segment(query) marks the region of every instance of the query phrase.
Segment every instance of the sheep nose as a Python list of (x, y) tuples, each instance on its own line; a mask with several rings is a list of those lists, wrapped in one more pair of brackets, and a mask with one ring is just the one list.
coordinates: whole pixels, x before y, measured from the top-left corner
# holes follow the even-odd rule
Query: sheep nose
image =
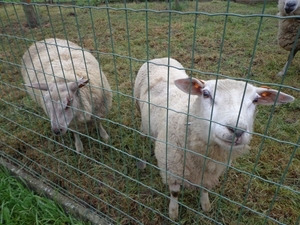
[(54, 131), (52, 132), (56, 135), (57, 135), (61, 134), (62, 130), (63, 129), (56, 128), (51, 130)]
[(232, 133), (234, 133), (236, 138), (240, 138), (245, 132), (245, 131), (238, 128), (231, 127), (227, 127), (228, 130)]
[(296, 7), (296, 3), (294, 2), (288, 2), (287, 4), (286, 2), (285, 8), (284, 8), (286, 13), (292, 13), (290, 12), (294, 11), (295, 7)]

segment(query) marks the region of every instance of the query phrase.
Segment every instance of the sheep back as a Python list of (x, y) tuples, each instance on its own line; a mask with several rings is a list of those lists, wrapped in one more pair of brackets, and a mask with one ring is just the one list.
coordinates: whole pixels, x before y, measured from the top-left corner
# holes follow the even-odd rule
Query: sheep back
[[(174, 80), (181, 78), (186, 78), (187, 76), (183, 67), (179, 62), (171, 58), (162, 58), (160, 59), (153, 59), (148, 62), (143, 64), (139, 71), (135, 81), (134, 90), (135, 97), (140, 100), (143, 100), (137, 102), (137, 107), (142, 115), (148, 115), (143, 117), (141, 124), (141, 131), (146, 134), (149, 134), (156, 139), (157, 135), (157, 131), (161, 126), (160, 121), (167, 121), (166, 107), (168, 102), (171, 103), (178, 100), (178, 96), (183, 97), (182, 94), (174, 84)], [(151, 99), (155, 99), (156, 105), (154, 106), (148, 103)], [(149, 118), (149, 112), (148, 107), (150, 107), (151, 115), (151, 124), (147, 118)], [(173, 75), (169, 77), (167, 76), (163, 77), (159, 75), (163, 74), (167, 74), (169, 73)], [(179, 104), (187, 105), (188, 98), (185, 98), (186, 102), (183, 101)], [(172, 109), (176, 110), (177, 103), (174, 105)], [(182, 107), (178, 105), (177, 110), (181, 110)], [(170, 63), (173, 67), (165, 66)], [(170, 99), (167, 102), (167, 96)], [(175, 69), (177, 68), (182, 69), (182, 70)], [(163, 65), (158, 67), (157, 65)], [(160, 116), (164, 115), (163, 118)], [(191, 96), (192, 98), (195, 96)]]
[[(288, 51), (292, 50), (298, 30), (300, 26), (300, 20), (298, 19), (281, 19), (283, 20), (279, 20), (278, 38), (278, 42), (280, 46), (284, 49)], [(300, 49), (300, 42), (298, 42), (295, 47), (296, 51)]]

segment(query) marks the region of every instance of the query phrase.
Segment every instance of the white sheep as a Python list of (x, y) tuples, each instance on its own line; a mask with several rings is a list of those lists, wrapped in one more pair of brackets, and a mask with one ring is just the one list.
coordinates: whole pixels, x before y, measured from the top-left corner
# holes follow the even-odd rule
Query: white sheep
[[(299, 35), (300, 22), (299, 18), (287, 18), (285, 19), (280, 19), (279, 21), (278, 34), (278, 42), (280, 46), (284, 49), (288, 51), (290, 51), (288, 58), (292, 60), (300, 48)], [(279, 16), (292, 16), (296, 15), (300, 16), (300, 0), (279, 0), (278, 2)], [(285, 65), (282, 70), (278, 73), (278, 76), (281, 76), (286, 72), (288, 64), (288, 61), (287, 61)], [(296, 42), (296, 43), (294, 47), (294, 42)]]
[[(51, 120), (51, 126), (52, 130), (55, 135), (64, 135), (69, 128), (76, 130), (85, 130), (87, 123), (93, 120), (95, 114), (101, 118), (105, 118), (111, 107), (112, 103), (112, 95), (110, 86), (104, 74), (100, 68), (98, 62), (93, 55), (79, 46), (67, 40), (55, 39), (52, 38), (34, 43), (30, 47), (25, 53), (22, 59), (22, 66), (21, 71), (27, 90), (30, 95), (44, 110)], [(82, 152), (83, 146), (78, 133), (74, 132), (76, 152)], [(110, 137), (99, 122), (100, 135), (106, 142)]]
[(168, 184), (171, 195), (169, 210), (169, 217), (175, 220), (178, 216), (178, 196), (181, 185), (191, 188), (202, 187), (201, 204), (203, 211), (209, 211), (211, 206), (207, 191), (217, 185), (219, 178), (229, 164), (235, 159), (248, 151), (255, 114), (256, 105), (272, 105), (278, 96), (277, 103), (281, 104), (293, 101), (294, 97), (266, 87), (259, 88), (245, 82), (226, 79), (204, 81), (188, 77), (180, 63), (174, 59), (160, 58), (144, 63), (138, 72), (135, 82), (134, 95), (137, 101), (137, 107), (141, 114), (141, 132), (149, 136), (155, 140), (155, 154), (163, 182)]

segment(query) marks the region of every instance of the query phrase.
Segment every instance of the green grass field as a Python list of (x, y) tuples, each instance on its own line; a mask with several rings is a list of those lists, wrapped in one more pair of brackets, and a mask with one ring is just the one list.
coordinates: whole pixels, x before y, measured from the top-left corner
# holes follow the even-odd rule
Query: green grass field
[(65, 213), (61, 207), (51, 200), (37, 195), (31, 191), (27, 189), (26, 185), (12, 177), (7, 171), (0, 167), (0, 197), (1, 201), (0, 212), (0, 224), (13, 225), (47, 225), (45, 224), (54, 225), (79, 225), (88, 224), (79, 221), (70, 216)]
[[(296, 56), (285, 77), (281, 78), (276, 76), (286, 62), (289, 53), (279, 47), (276, 40), (278, 19), (270, 16), (277, 14), (277, 7), (275, 3), (248, 5), (218, 1), (199, 3), (183, 1), (181, 13), (166, 11), (170, 6), (165, 3), (118, 3), (89, 8), (58, 5), (37, 5), (36, 9), (42, 26), (32, 29), (28, 28), (21, 5), (15, 4), (0, 4), (0, 110), (0, 149), (4, 157), (13, 158), (37, 173), (41, 178), (84, 200), (87, 207), (93, 207), (119, 224), (173, 224), (168, 218), (169, 190), (162, 182), (156, 164), (152, 143), (138, 132), (140, 120), (132, 95), (133, 85), (136, 73), (145, 60), (160, 57), (170, 56), (180, 61), (188, 69), (188, 74), (203, 79), (213, 79), (217, 76), (251, 80), (256, 86), (265, 85), (276, 88), (282, 85), (282, 91), (294, 96), (296, 100), (292, 103), (278, 107), (259, 107), (251, 147), (251, 152), (233, 163), (233, 167), (220, 179), (220, 184), (210, 194), (213, 209), (208, 213), (203, 213), (199, 204), (200, 194), (198, 190), (183, 189), (179, 199), (182, 204), (178, 223), (183, 224), (266, 224), (299, 224), (300, 200), (300, 155), (299, 151), (300, 121), (300, 83), (299, 68), (300, 54)], [(62, 137), (57, 137), (52, 134), (49, 121), (45, 115), (26, 94), (20, 73), (21, 56), (34, 41), (50, 37), (68, 39), (93, 52), (107, 77), (114, 92), (113, 107), (107, 119), (103, 123), (111, 138), (107, 145), (103, 143), (93, 128), (87, 130), (88, 136), (82, 136), (85, 151), (81, 154), (75, 153), (72, 133), (68, 133)], [(149, 162), (145, 170), (138, 169), (136, 165), (139, 158)], [(195, 11), (205, 12), (196, 16)], [(261, 12), (269, 16), (260, 17)]]

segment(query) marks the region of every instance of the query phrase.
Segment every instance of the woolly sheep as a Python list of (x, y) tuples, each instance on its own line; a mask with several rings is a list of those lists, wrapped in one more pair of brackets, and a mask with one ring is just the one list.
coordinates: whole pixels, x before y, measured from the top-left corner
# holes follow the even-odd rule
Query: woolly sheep
[(255, 114), (256, 105), (272, 105), (278, 94), (277, 104), (281, 104), (293, 101), (294, 97), (266, 87), (257, 88), (246, 82), (225, 79), (204, 81), (188, 77), (180, 63), (172, 58), (158, 58), (143, 64), (138, 72), (135, 82), (134, 91), (137, 107), (141, 114), (141, 132), (155, 140), (155, 154), (163, 182), (168, 184), (171, 195), (169, 207), (169, 217), (174, 220), (178, 218), (178, 195), (182, 184), (188, 188), (202, 187), (201, 204), (203, 211), (209, 211), (211, 206), (207, 191), (216, 186), (221, 175), (229, 164), (238, 157), (248, 152)]
[[(98, 61), (93, 56), (93, 55), (70, 41), (52, 38), (34, 43), (30, 47), (25, 53), (22, 59), (22, 64), (21, 72), (27, 89), (32, 99), (36, 101), (38, 105), (42, 107), (46, 114), (50, 117), (52, 130), (55, 135), (64, 135), (69, 128), (76, 130), (84, 130), (86, 123), (93, 119), (93, 114), (101, 118), (105, 118), (110, 109), (112, 102), (112, 95), (110, 86), (104, 74), (99, 67)], [(82, 152), (83, 146), (78, 133), (74, 131), (76, 152)], [(100, 136), (106, 141), (110, 138), (100, 123), (99, 126)]]
[[(298, 41), (299, 37), (297, 38), (299, 27), (300, 29), (300, 22), (299, 18), (287, 18), (285, 19), (280, 19), (279, 21), (278, 34), (278, 42), (280, 46), (284, 49), (288, 51), (290, 51), (288, 59), (289, 60), (291, 57), (291, 61), (299, 50), (300, 48), (300, 42)], [(279, 0), (278, 5), (279, 12), (278, 15), (281, 16), (287, 16), (300, 15), (300, 0)], [(285, 65), (282, 70), (278, 73), (278, 76), (282, 76), (285, 72), (287, 68), (288, 65), (288, 60)], [(293, 50), (293, 47), (295, 41), (297, 42)]]

